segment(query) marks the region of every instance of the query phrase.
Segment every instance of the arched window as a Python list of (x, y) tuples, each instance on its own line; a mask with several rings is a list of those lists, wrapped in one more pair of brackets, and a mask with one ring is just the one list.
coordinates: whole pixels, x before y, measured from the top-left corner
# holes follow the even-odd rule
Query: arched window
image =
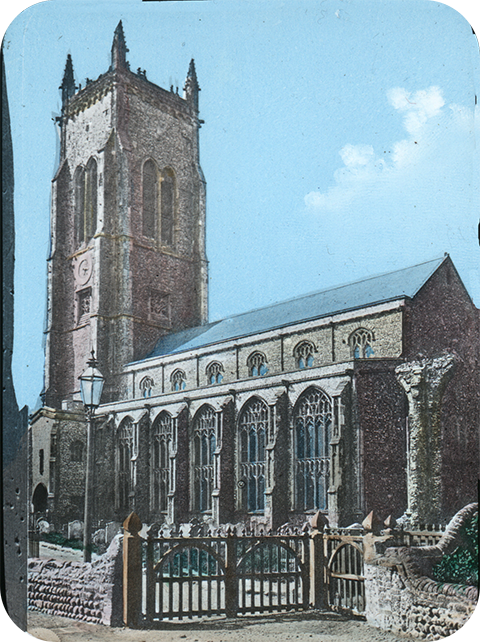
[(133, 454), (133, 423), (130, 418), (126, 418), (121, 424), (118, 430), (117, 437), (118, 476), (118, 503), (119, 509), (125, 511), (130, 509), (130, 494), (132, 490), (132, 484), (131, 465)]
[(155, 163), (151, 160), (147, 160), (143, 166), (142, 189), (143, 206), (142, 229), (143, 235), (150, 238), (155, 238), (156, 234), (156, 228), (158, 217), (158, 172)]
[(172, 373), (171, 378), (171, 383), (172, 391), (180, 391), (186, 389), (186, 376), (184, 371), (177, 369)]
[(44, 453), (44, 449), (40, 449), (39, 452), (39, 474), (42, 475), (43, 475), (44, 471), (44, 460), (45, 462)]
[(71, 462), (81, 463), (83, 460), (84, 446), (83, 442), (79, 441), (80, 440), (76, 440), (71, 443), (70, 448), (70, 458)]
[(241, 490), (242, 508), (250, 512), (263, 511), (265, 506), (265, 446), (268, 417), (268, 406), (262, 401), (254, 397), (248, 404), (241, 413), (239, 424), (239, 444), (240, 474), (239, 486)]
[(316, 351), (315, 345), (309, 341), (303, 341), (296, 345), (294, 350), (294, 354), (296, 362), (298, 368), (302, 369), (306, 368), (313, 367), (314, 363), (314, 354)]
[(153, 478), (152, 491), (152, 499), (153, 509), (159, 511), (163, 512), (167, 511), (168, 494), (170, 489), (170, 459), (169, 454), (172, 437), (172, 417), (168, 412), (162, 411), (152, 426), (152, 448), (151, 452), (152, 460), (152, 474)]
[(76, 244), (80, 245), (93, 237), (96, 232), (97, 226), (98, 189), (97, 186), (97, 163), (94, 158), (90, 158), (85, 169), (81, 166), (77, 167), (74, 177), (75, 205), (75, 228)]
[(213, 474), (214, 460), (214, 455), (216, 447), (216, 422), (215, 411), (209, 406), (205, 406), (199, 412), (194, 420), (193, 429), (193, 441), (192, 445), (193, 455), (193, 498), (194, 510), (203, 512), (211, 510), (212, 506), (211, 499), (212, 495), (214, 478)]
[(148, 398), (151, 397), (152, 391), (153, 385), (154, 387), (154, 382), (152, 378), (148, 376), (145, 376), (140, 382), (139, 387), (144, 398)]
[(161, 237), (161, 243), (165, 245), (172, 246), (174, 243), (174, 231), (175, 209), (175, 180), (173, 171), (169, 168), (163, 170), (161, 178)]
[(211, 362), (206, 369), (207, 383), (212, 385), (214, 384), (221, 383), (223, 379), (223, 374), (224, 369), (221, 363), (217, 362)]
[(265, 376), (268, 372), (268, 368), (266, 364), (267, 362), (266, 358), (264, 354), (260, 352), (253, 352), (248, 358), (247, 363), (249, 371), (249, 376)]
[(360, 328), (351, 333), (349, 341), (353, 358), (368, 358), (374, 356), (373, 343), (375, 339), (373, 332), (364, 328)]
[(329, 466), (329, 447), (332, 416), (331, 401), (324, 392), (316, 388), (310, 388), (301, 395), (295, 407), (294, 415), (295, 447), (295, 484), (296, 506), (297, 510), (325, 510), (327, 506), (327, 497)]

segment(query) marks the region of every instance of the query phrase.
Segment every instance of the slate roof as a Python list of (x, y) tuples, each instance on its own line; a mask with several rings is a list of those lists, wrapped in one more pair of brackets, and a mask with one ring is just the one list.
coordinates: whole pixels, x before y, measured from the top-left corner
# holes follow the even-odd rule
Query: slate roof
[(301, 322), (311, 320), (403, 298), (413, 298), (447, 257), (443, 257), (417, 265), (309, 294), (237, 315), (228, 318), (161, 337), (154, 349), (146, 358), (151, 358), (195, 349), (220, 342), (281, 328)]

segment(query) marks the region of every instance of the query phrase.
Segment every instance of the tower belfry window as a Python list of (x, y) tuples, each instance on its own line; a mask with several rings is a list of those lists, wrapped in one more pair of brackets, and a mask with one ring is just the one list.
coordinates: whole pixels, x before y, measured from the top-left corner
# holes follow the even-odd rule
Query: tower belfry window
[(161, 191), (161, 240), (162, 244), (172, 246), (174, 239), (174, 223), (175, 201), (175, 184), (173, 171), (170, 169), (166, 169), (162, 172)]
[(158, 216), (158, 173), (155, 163), (151, 160), (147, 160), (143, 166), (142, 194), (143, 198), (143, 207), (142, 230), (143, 236), (150, 238), (155, 238), (156, 223)]
[(97, 163), (94, 158), (90, 158), (85, 169), (82, 167), (78, 167), (75, 173), (74, 183), (75, 185), (75, 221), (76, 241), (77, 245), (87, 242), (95, 234), (97, 226)]

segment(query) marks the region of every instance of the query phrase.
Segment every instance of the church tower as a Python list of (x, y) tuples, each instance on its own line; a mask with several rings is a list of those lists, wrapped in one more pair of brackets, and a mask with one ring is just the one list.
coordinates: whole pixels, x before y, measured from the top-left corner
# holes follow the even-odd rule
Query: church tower
[(45, 406), (59, 408), (63, 401), (79, 399), (79, 378), (93, 348), (106, 379), (102, 402), (122, 398), (118, 376), (124, 364), (146, 356), (163, 334), (203, 324), (207, 321), (207, 263), (205, 249), (205, 182), (199, 162), (198, 82), (193, 59), (190, 63), (182, 97), (173, 87), (168, 91), (148, 81), (145, 70), (130, 71), (122, 22), (115, 29), (109, 70), (94, 81), (87, 79), (85, 87), (75, 85), (72, 58), (68, 56), (61, 88), (62, 96), (60, 165), (53, 180), (51, 226), (51, 252), (48, 263), (48, 313), (45, 379)]

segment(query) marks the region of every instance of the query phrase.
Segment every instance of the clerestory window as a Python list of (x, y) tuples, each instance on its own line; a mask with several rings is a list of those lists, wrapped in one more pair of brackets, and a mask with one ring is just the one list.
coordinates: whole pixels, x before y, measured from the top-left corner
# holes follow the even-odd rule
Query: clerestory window
[(359, 328), (350, 335), (350, 346), (352, 355), (355, 359), (360, 358), (368, 358), (374, 356), (373, 343), (375, 339), (373, 331), (363, 328)]
[(221, 383), (223, 379), (223, 374), (222, 374), (224, 370), (222, 364), (218, 362), (213, 362), (208, 365), (206, 369), (207, 383), (211, 385)]
[(171, 383), (172, 391), (180, 391), (186, 389), (186, 376), (184, 371), (177, 369), (172, 373), (171, 378)]
[(144, 398), (148, 398), (151, 397), (152, 393), (152, 389), (154, 385), (154, 382), (152, 378), (148, 376), (145, 376), (140, 382), (139, 387)]
[(248, 358), (247, 363), (249, 371), (249, 376), (255, 377), (256, 376), (265, 376), (268, 372), (267, 361), (266, 357), (263, 353), (259, 352), (253, 352)]
[(314, 363), (314, 354), (316, 351), (315, 345), (309, 341), (303, 341), (297, 345), (294, 350), (294, 354), (297, 366), (297, 367), (301, 369), (313, 367)]

